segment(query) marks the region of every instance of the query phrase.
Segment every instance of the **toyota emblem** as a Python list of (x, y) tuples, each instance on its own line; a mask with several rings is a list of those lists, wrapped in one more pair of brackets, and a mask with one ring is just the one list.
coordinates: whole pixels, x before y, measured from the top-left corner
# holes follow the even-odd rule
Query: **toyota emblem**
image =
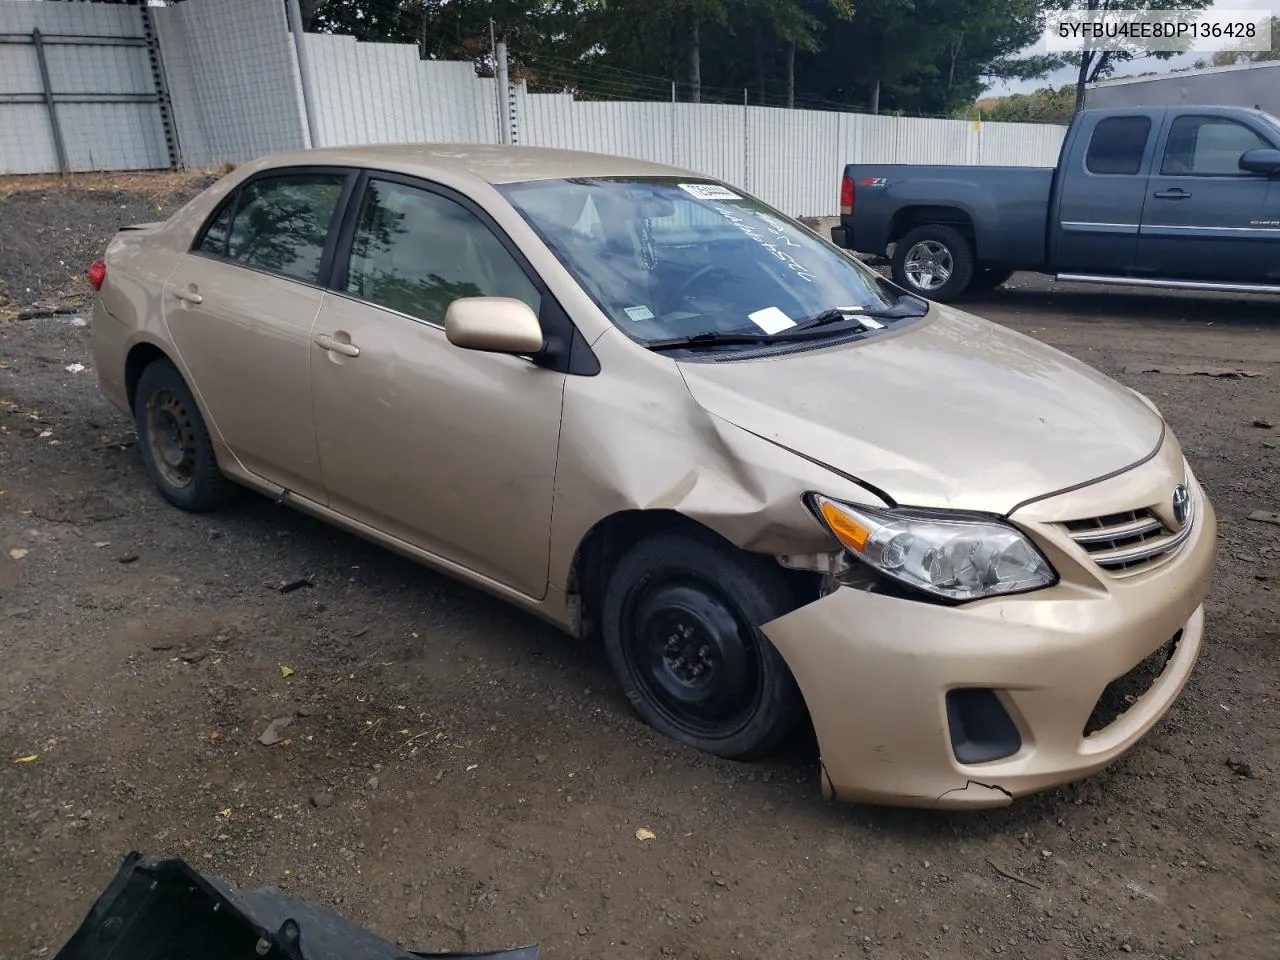
[(1180, 528), (1186, 525), (1189, 513), (1190, 501), (1189, 493), (1185, 485), (1179, 484), (1174, 488), (1172, 499), (1172, 509), (1173, 517)]

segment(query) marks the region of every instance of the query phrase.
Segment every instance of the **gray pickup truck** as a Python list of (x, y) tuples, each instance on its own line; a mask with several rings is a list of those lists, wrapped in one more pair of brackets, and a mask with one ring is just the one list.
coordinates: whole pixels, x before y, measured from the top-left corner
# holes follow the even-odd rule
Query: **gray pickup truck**
[(849, 250), (890, 258), (895, 281), (934, 301), (949, 301), (969, 289), (998, 287), (1016, 269), (1055, 275), (1059, 280), (1280, 294), (1280, 120), (1260, 111), (1240, 108), (1184, 106), (1086, 110), (1077, 114), (1067, 130), (1056, 168), (885, 164), (849, 164), (841, 183), (841, 223), (831, 231), (834, 243)]

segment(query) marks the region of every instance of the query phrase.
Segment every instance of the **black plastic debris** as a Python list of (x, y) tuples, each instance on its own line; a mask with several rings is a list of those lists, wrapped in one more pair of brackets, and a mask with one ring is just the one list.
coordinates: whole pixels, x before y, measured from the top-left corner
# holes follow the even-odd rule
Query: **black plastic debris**
[(423, 958), (494, 960), (537, 960), (541, 952), (536, 945), (485, 953), (414, 952), (390, 943), (323, 907), (291, 898), (274, 887), (242, 892), (220, 878), (205, 877), (180, 859), (149, 858), (135, 852), (125, 857), (120, 870), (55, 960), (225, 960), (417, 960)]

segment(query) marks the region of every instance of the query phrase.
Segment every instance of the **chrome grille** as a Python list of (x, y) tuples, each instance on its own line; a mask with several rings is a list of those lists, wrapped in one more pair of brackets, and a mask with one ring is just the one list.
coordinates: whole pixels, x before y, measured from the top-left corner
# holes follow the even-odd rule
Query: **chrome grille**
[(1153, 566), (1179, 548), (1191, 533), (1195, 519), (1195, 505), (1193, 499), (1188, 508), (1187, 521), (1179, 531), (1170, 530), (1152, 510), (1146, 508), (1067, 522), (1063, 525), (1068, 535), (1091, 556), (1098, 565), (1114, 573), (1135, 573)]

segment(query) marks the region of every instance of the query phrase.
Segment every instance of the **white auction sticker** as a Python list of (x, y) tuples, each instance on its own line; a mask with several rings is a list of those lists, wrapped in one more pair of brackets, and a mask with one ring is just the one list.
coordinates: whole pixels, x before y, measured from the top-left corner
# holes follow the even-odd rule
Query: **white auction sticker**
[(766, 333), (771, 334), (787, 329), (796, 325), (795, 321), (786, 315), (783, 311), (776, 307), (771, 306), (748, 314), (749, 319)]
[(736, 201), (744, 199), (727, 188), (718, 184), (708, 183), (682, 183), (677, 185), (683, 190), (698, 199), (707, 200), (725, 200)]
[(639, 322), (649, 320), (655, 318), (653, 313), (646, 305), (638, 305), (624, 308), (624, 312), (633, 322)]

